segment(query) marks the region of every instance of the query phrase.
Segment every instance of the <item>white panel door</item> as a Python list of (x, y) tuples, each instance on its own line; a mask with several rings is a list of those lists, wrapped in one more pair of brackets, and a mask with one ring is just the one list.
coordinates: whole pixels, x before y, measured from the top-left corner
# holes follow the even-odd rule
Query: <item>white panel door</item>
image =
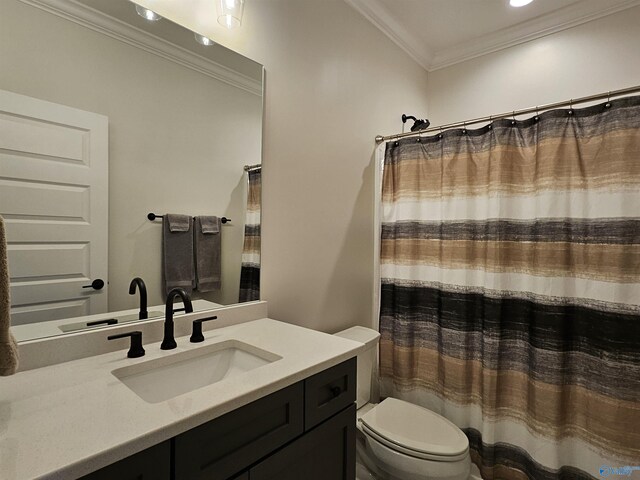
[[(108, 199), (108, 117), (0, 90), (0, 214), (4, 217), (7, 232), (13, 326), (107, 311)], [(84, 288), (98, 278), (105, 282), (103, 289)]]

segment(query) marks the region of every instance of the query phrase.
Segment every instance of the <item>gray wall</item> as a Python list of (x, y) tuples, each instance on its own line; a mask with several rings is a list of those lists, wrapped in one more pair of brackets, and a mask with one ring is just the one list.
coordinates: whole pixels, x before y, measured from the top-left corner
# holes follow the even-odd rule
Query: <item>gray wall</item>
[[(427, 73), (388, 38), (342, 0), (247, 0), (242, 28), (235, 30), (204, 26), (204, 20), (190, 25), (223, 44), (263, 64), (266, 70), (266, 88), (263, 189), (262, 298), (269, 302), (269, 317), (329, 332), (355, 325), (372, 325), (374, 240), (373, 199), (374, 169), (372, 158), (375, 135), (400, 132), (402, 112), (426, 117)], [(170, 13), (170, 18), (189, 26), (190, 21), (178, 3), (154, 0), (153, 5), (160, 14)]]

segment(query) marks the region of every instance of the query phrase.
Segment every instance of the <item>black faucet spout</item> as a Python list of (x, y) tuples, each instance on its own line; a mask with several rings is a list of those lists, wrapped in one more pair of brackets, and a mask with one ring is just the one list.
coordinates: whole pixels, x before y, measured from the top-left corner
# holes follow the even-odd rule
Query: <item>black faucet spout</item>
[(145, 283), (143, 279), (139, 277), (135, 277), (131, 282), (129, 288), (129, 294), (134, 295), (137, 287), (140, 293), (140, 304), (139, 319), (148, 319), (147, 302), (147, 292)]
[(191, 300), (188, 294), (182, 288), (176, 288), (171, 290), (167, 296), (165, 308), (164, 337), (161, 346), (161, 350), (169, 350), (177, 347), (174, 336), (174, 326), (173, 315), (174, 311), (173, 307), (174, 299), (179, 296), (184, 304), (185, 313), (192, 313), (193, 309)]

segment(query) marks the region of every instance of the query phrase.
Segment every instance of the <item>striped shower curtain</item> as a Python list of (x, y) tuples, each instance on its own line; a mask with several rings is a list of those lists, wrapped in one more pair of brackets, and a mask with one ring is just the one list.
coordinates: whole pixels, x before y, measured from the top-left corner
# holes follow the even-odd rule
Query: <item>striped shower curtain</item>
[(380, 349), (381, 393), (423, 405), (454, 421), (469, 437), (472, 459), (485, 479), (591, 479), (627, 473), (640, 479), (640, 97), (629, 97), (582, 109), (552, 110), (525, 121), (500, 120), (477, 130), (456, 129), (422, 139), (410, 138), (387, 143), (384, 162), (382, 202)]
[(247, 207), (245, 222), (244, 240), (242, 258), (240, 285), (239, 302), (251, 301), (260, 299), (260, 273), (261, 219), (261, 168), (248, 171), (248, 178)]

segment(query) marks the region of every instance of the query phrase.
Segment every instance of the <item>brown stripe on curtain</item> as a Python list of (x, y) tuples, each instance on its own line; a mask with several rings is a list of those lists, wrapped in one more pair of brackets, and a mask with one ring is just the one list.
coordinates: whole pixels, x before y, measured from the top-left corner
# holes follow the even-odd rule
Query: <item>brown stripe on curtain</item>
[(640, 282), (640, 244), (619, 245), (558, 242), (546, 242), (542, 243), (526, 242), (418, 239), (384, 239), (381, 244), (381, 257), (383, 261), (403, 265), (435, 265), (451, 268), (464, 268), (481, 269), (494, 272), (519, 272), (533, 275), (582, 277), (614, 282)]

